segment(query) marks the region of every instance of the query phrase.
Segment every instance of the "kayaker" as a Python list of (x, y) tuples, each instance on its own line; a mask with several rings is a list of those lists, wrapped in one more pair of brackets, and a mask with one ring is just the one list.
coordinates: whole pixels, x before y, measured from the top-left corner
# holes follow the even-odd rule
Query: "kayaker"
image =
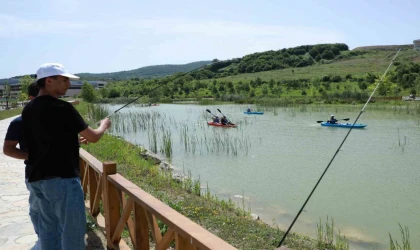
[(220, 123), (219, 117), (217, 116), (215, 116), (212, 118), (214, 123)]
[(338, 120), (336, 119), (335, 119), (334, 115), (331, 115), (330, 120), (329, 118), (328, 123), (332, 124), (336, 124)]
[(251, 108), (249, 107), (248, 106), (247, 112), (251, 112)]
[(221, 122), (223, 125), (227, 125), (228, 123), (228, 118), (227, 120), (226, 116), (224, 116), (221, 118)]

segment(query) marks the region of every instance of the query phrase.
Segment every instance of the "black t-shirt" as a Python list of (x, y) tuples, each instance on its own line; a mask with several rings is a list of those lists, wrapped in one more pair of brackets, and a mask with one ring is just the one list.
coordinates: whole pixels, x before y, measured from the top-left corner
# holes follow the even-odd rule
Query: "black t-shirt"
[(19, 145), (19, 148), (24, 151), (26, 151), (26, 146), (23, 140), (22, 131), (22, 117), (20, 116), (16, 118), (9, 124), (7, 132), (5, 138), (5, 140), (16, 141), (18, 141)]
[(30, 182), (41, 180), (52, 177), (71, 178), (79, 176), (79, 148), (78, 133), (89, 127), (74, 107), (69, 103), (48, 95), (44, 95), (34, 99), (25, 106), (22, 113), (24, 140), (28, 149), (28, 162), (26, 170), (26, 174)]
[[(5, 138), (5, 140), (12, 141), (18, 141), (20, 151), (21, 150), (27, 152), (27, 148), (25, 143), (23, 139), (23, 124), (22, 117), (20, 116), (16, 118), (9, 124), (7, 132)], [(29, 178), (28, 177), (25, 172), (25, 179)], [(24, 162), (26, 166), (27, 164), (27, 160), (25, 160)]]

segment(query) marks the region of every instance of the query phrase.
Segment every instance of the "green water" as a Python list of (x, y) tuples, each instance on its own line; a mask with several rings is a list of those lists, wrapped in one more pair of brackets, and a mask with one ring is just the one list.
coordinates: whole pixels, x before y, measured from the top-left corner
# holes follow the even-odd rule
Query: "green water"
[[(163, 104), (157, 107), (131, 107), (121, 110), (118, 119), (113, 118), (113, 132), (134, 143), (150, 148), (152, 129), (141, 130), (139, 124), (147, 121), (134, 118), (133, 114), (151, 114), (156, 116), (157, 152), (163, 156), (161, 134), (169, 132), (172, 144), (172, 156), (170, 160), (177, 172), (190, 170), (193, 177), (200, 179), (204, 188), (208, 182), (211, 192), (221, 197), (231, 198), (242, 207), (243, 200), (234, 195), (245, 195), (245, 206), (269, 223), (275, 222), (285, 230), (290, 224), (347, 133), (349, 129), (341, 128), (322, 127), (315, 121), (326, 120), (332, 112), (338, 118), (351, 118), (349, 122), (353, 122), (361, 107), (303, 107), (266, 109), (264, 115), (244, 115), (247, 105), (204, 106)], [(420, 166), (419, 162), (420, 138), (420, 117), (403, 111), (388, 111), (372, 110), (368, 108), (357, 123), (369, 124), (365, 129), (353, 129), (294, 227), (293, 231), (315, 236), (316, 224), (320, 217), (325, 221), (327, 216), (334, 218), (336, 227), (351, 240), (352, 249), (385, 249), (389, 241), (389, 233), (399, 240), (399, 223), (410, 228), (412, 248), (420, 250)], [(206, 122), (212, 116), (204, 110), (208, 109), (217, 114), (217, 107), (235, 123), (238, 128), (224, 128), (207, 126)], [(118, 106), (104, 106), (114, 111)], [(137, 123), (135, 130), (131, 122)]]

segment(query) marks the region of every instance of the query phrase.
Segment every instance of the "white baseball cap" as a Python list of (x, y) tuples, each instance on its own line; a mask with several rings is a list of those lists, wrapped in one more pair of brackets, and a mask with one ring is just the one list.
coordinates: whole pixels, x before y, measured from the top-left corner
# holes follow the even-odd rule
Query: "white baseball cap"
[(70, 79), (75, 80), (81, 78), (77, 76), (69, 73), (68, 71), (64, 69), (63, 65), (58, 63), (45, 63), (40, 66), (36, 73), (37, 77), (36, 80), (37, 80), (48, 77), (60, 75), (66, 77)]

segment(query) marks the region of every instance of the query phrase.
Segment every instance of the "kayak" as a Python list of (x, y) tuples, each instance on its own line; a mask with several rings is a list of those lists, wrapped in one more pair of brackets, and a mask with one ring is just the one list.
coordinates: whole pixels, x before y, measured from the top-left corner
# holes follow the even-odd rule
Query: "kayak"
[[(323, 122), (322, 121), (321, 126), (338, 127), (342, 127), (351, 128), (353, 124), (351, 123), (341, 123), (331, 124), (327, 122)], [(367, 126), (366, 124), (354, 124), (354, 127), (352, 128), (363, 128)]]
[(257, 114), (261, 115), (265, 113), (264, 112), (258, 111), (253, 111), (249, 112), (245, 111), (244, 114)]
[(235, 128), (236, 126), (236, 124), (232, 124), (224, 125), (220, 123), (215, 123), (211, 121), (207, 122), (207, 124), (211, 126), (224, 127), (231, 127)]

